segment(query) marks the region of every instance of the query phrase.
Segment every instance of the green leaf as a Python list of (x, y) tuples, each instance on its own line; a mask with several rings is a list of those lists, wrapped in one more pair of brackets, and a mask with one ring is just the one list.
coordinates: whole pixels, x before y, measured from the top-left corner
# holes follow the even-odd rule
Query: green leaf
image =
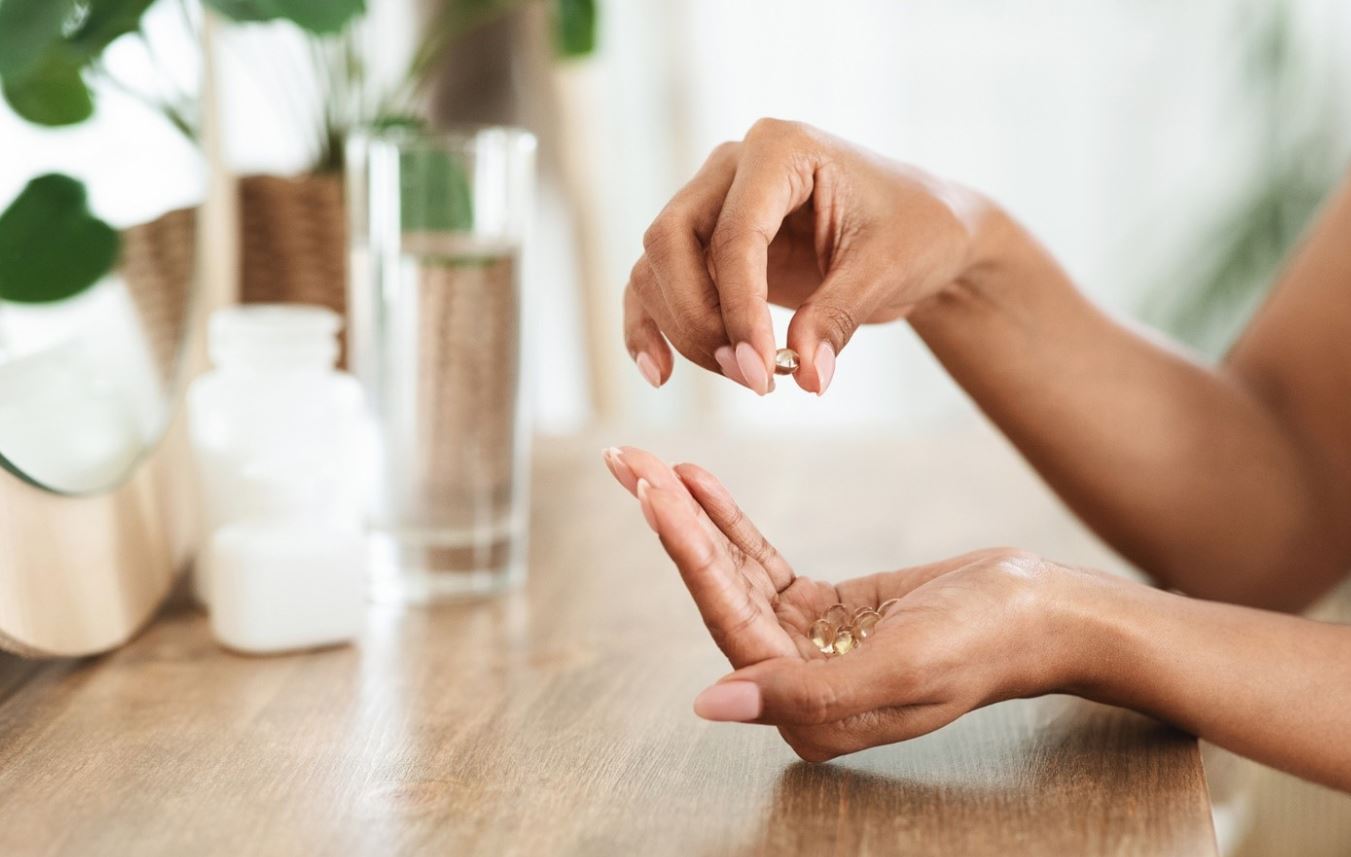
[(351, 20), (365, 11), (365, 0), (205, 0), (209, 5), (233, 20), (244, 22), (287, 20), (313, 34), (334, 34), (342, 31)]
[(587, 55), (593, 52), (596, 46), (597, 18), (596, 0), (557, 0), (555, 15), (556, 39), (556, 50), (561, 57), (574, 57)]
[(4, 77), (0, 90), (15, 113), (33, 123), (49, 126), (73, 125), (88, 119), (94, 112), (93, 98), (81, 75), (81, 62), (62, 46), (58, 45), (49, 50), (37, 64), (21, 75)]
[(400, 195), (402, 231), (467, 231), (473, 226), (473, 206), (471, 188), (463, 166), (458, 158), (444, 151), (412, 148), (400, 154)]
[(276, 10), (278, 16), (293, 22), (302, 28), (314, 34), (330, 34), (340, 32), (354, 18), (365, 11), (365, 0), (258, 0), (259, 4)]
[(236, 22), (255, 22), (271, 20), (278, 16), (272, 12), (264, 9), (262, 5), (254, 0), (205, 0), (206, 5), (212, 8), (225, 17)]
[(78, 180), (59, 174), (48, 174), (32, 179), (0, 216), (0, 300), (27, 303), (44, 303), (68, 298), (88, 288), (113, 269), (119, 252), (120, 236), (111, 226), (96, 217), (88, 210), (86, 188)]
[(0, 0), (0, 77), (18, 76), (34, 66), (47, 53), (48, 49), (61, 40), (63, 25), (74, 9), (75, 0)]
[(371, 129), (378, 131), (401, 130), (418, 131), (425, 130), (427, 126), (426, 120), (420, 116), (409, 113), (385, 113), (376, 117), (370, 124)]
[(70, 37), (70, 44), (85, 56), (93, 58), (120, 36), (139, 31), (142, 15), (155, 0), (85, 0), (85, 18)]

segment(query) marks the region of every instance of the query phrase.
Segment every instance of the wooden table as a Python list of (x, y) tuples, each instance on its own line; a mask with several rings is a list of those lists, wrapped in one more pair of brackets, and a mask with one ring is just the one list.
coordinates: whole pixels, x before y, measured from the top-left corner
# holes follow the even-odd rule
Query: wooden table
[[(599, 445), (633, 437), (541, 442), (536, 456), (531, 580), (524, 591), (495, 602), (422, 610), (374, 609), (359, 646), (275, 658), (245, 658), (216, 649), (199, 613), (173, 607), (130, 646), (103, 658), (35, 665), (11, 659), (0, 667), (0, 853), (92, 855), (678, 854), (1203, 855), (1216, 853), (1205, 783), (1195, 739), (1131, 713), (1061, 697), (993, 705), (927, 737), (821, 765), (802, 764), (769, 728), (700, 722), (689, 710), (692, 696), (727, 669), (632, 501), (611, 480), (598, 458)], [(699, 461), (719, 473), (801, 572), (839, 578), (992, 544), (1012, 543), (1068, 560), (1110, 565), (1115, 561), (1068, 518), (1004, 444), (984, 429), (902, 445), (876, 438), (648, 439), (654, 451)]]

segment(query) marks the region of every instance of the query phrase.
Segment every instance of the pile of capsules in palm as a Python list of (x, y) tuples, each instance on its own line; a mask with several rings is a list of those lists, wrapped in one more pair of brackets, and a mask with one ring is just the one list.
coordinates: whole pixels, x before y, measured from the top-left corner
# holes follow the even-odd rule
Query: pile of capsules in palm
[(812, 642), (822, 653), (831, 656), (846, 654), (858, 647), (874, 633), (876, 626), (887, 610), (899, 600), (893, 598), (884, 602), (877, 608), (861, 607), (852, 612), (842, 603), (834, 604), (812, 624), (809, 635)]

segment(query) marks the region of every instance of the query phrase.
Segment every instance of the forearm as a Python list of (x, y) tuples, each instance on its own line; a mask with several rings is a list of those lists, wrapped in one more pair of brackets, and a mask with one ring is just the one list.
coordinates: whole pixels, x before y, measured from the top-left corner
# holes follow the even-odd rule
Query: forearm
[(1234, 752), (1332, 787), (1351, 791), (1351, 628), (1236, 606), (1196, 600), (1113, 579), (1086, 575), (1076, 578), (1076, 594), (1068, 598), (1066, 620), (1073, 627), (1064, 637), (1074, 643), (1071, 691), (1089, 698), (1146, 712)]
[(997, 212), (986, 220), (969, 277), (917, 309), (910, 321), (944, 366), (1085, 522), (1129, 558), (1171, 586), (1200, 596), (1286, 608), (1301, 607), (1341, 576), (1343, 556), (1328, 534), (1338, 531), (1318, 467), (1280, 421), (1237, 378), (1205, 366), (1111, 319), (1080, 294), (1052, 258), (1015, 224)]

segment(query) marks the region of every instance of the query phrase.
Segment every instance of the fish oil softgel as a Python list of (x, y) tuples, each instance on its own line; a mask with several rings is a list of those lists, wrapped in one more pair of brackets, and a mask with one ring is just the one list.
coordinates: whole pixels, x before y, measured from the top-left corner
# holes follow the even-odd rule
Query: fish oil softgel
[(775, 374), (784, 375), (792, 374), (798, 369), (800, 364), (799, 357), (796, 351), (790, 348), (782, 348), (777, 350), (774, 361), (774, 366)]
[(836, 634), (836, 627), (824, 619), (818, 619), (812, 625), (810, 631), (810, 639), (820, 652), (828, 654), (833, 651)]
[(889, 599), (876, 609), (866, 606), (858, 608), (851, 613), (842, 602), (831, 606), (810, 627), (809, 636), (813, 645), (821, 652), (829, 656), (843, 655), (857, 648), (873, 634), (885, 611), (897, 603), (900, 599)]

